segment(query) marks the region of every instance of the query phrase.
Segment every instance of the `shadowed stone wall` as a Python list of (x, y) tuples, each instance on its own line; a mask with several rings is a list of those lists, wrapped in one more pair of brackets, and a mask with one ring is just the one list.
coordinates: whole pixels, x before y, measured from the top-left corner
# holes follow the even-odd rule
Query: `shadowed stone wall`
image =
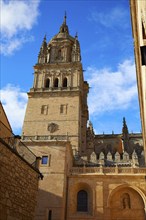
[(34, 169), (22, 158), (10, 148), (9, 147), (1, 138), (0, 141), (0, 220), (30, 220), (34, 218), (34, 213), (36, 204), (36, 200), (38, 189), (38, 181), (39, 173)]

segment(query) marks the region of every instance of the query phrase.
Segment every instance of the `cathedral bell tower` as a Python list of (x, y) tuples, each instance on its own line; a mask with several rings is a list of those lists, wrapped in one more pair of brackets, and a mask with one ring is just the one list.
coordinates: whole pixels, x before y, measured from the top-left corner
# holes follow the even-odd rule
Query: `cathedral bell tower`
[(28, 93), (28, 102), (23, 127), (22, 140), (35, 155), (41, 159), (39, 168), (44, 177), (42, 181), (40, 181), (37, 205), (35, 216), (35, 220), (53, 219), (56, 220), (64, 220), (66, 215), (66, 208), (67, 172), (68, 168), (72, 162), (72, 151), (75, 155), (78, 151), (80, 155), (83, 155), (86, 148), (86, 129), (88, 117), (87, 99), (88, 85), (83, 78), (83, 71), (81, 62), (80, 47), (77, 35), (74, 37), (70, 36), (68, 27), (66, 23), (66, 15), (58, 33), (47, 43), (45, 35), (40, 50), (37, 63), (34, 67), (34, 81), (33, 86)]
[(65, 14), (63, 23), (60, 28), (59, 33), (52, 38), (48, 44), (46, 41), (46, 36), (44, 37), (38, 57), (38, 61), (34, 68), (34, 82), (33, 86), (28, 93), (28, 103), (23, 128), (23, 140), (33, 139), (42, 140), (66, 140), (70, 141), (73, 150), (77, 150), (80, 154), (84, 154), (84, 150), (86, 149), (86, 126), (88, 118), (87, 96), (88, 90), (88, 83), (84, 81), (81, 61), (80, 46), (77, 35), (74, 37), (70, 36), (68, 27), (66, 23), (66, 16)]

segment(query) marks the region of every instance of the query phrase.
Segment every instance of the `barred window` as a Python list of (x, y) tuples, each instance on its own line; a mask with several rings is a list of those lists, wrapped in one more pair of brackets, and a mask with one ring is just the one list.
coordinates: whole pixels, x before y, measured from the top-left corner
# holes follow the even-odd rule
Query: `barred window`
[(88, 195), (86, 191), (84, 190), (80, 190), (77, 195), (77, 211), (80, 212), (87, 212), (88, 210)]

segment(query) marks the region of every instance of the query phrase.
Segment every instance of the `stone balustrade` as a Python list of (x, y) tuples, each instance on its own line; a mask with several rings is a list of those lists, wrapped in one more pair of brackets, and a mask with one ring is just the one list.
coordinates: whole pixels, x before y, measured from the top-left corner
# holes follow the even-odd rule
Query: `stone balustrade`
[(146, 175), (146, 167), (137, 167), (139, 168), (131, 167), (117, 167), (119, 166), (111, 167), (102, 167), (104, 166), (96, 167), (87, 167), (83, 166), (85, 167), (73, 167), (69, 170), (69, 174), (71, 175), (88, 174), (104, 174), (109, 175), (107, 174), (111, 175), (111, 174), (115, 175), (119, 174), (120, 175), (131, 174)]
[(53, 140), (60, 141), (64, 141), (68, 140), (68, 136), (66, 135), (55, 135), (57, 136), (53, 135), (43, 135), (41, 136), (37, 135), (35, 136), (22, 136), (21, 139), (25, 141), (36, 141), (37, 140), (42, 141), (40, 140), (44, 141), (48, 141), (51, 140), (49, 141)]
[(21, 137), (18, 135), (14, 135), (1, 121), (0, 124), (0, 128), (1, 128), (3, 132), (0, 138), (0, 141), (6, 144), (16, 153), (21, 156), (21, 158), (25, 159), (28, 163), (34, 167), (36, 167), (36, 159), (37, 159), (33, 152), (31, 151), (30, 150), (25, 144), (20, 141)]

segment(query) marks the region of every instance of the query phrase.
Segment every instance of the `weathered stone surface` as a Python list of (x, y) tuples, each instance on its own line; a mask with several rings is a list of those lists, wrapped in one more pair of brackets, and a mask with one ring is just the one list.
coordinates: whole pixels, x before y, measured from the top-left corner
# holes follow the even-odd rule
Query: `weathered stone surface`
[[(47, 162), (43, 164), (43, 158), (40, 164), (40, 170), (43, 174), (44, 178), (39, 185), (39, 191), (35, 216), (35, 220), (82, 220), (86, 219), (95, 220), (145, 220), (146, 198), (146, 184), (145, 179), (146, 173), (146, 169), (140, 161), (142, 154), (143, 146), (141, 134), (129, 134), (124, 120), (124, 128), (122, 134), (100, 135), (95, 135), (92, 124), (87, 127), (88, 116), (87, 95), (89, 87), (88, 83), (84, 81), (82, 65), (80, 61), (79, 43), (76, 37), (74, 38), (69, 35), (65, 17), (65, 21), (61, 27), (60, 31), (47, 45), (45, 37), (42, 44), (38, 58), (38, 62), (34, 67), (34, 83), (28, 94), (28, 103), (23, 128), (23, 133), (22, 140), (38, 157), (47, 158)], [(78, 193), (83, 190), (86, 196), (80, 200), (81, 205), (86, 198), (86, 210), (82, 211), (78, 210)], [(136, 152), (139, 164), (133, 162), (133, 152)], [(64, 79), (68, 82), (63, 86)]]
[(34, 214), (36, 203), (36, 198), (38, 191), (38, 172), (37, 172), (32, 168), (24, 161), (7, 147), (4, 144), (0, 143), (0, 153), (1, 151), (0, 160), (0, 220), (20, 220), (24, 219), (26, 220), (30, 220), (34, 218)]

